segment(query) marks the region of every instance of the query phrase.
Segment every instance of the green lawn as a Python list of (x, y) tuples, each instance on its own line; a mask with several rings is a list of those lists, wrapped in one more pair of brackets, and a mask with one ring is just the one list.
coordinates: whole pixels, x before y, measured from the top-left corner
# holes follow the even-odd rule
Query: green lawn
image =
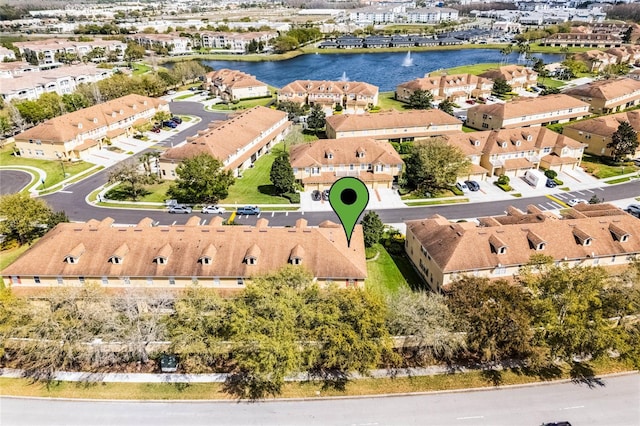
[(411, 201), (409, 200), (404, 203), (408, 206), (415, 206), (438, 205), (449, 204), (462, 203), (466, 203), (470, 201), (467, 197), (462, 199), (439, 200), (419, 201)]
[(392, 91), (388, 92), (383, 92), (379, 93), (378, 102), (378, 106), (382, 110), (393, 110), (404, 111), (407, 104), (401, 102), (394, 99), (395, 92)]
[(547, 87), (554, 88), (560, 88), (564, 86), (567, 82), (560, 80), (553, 79), (549, 78), (539, 78), (538, 81), (539, 83), (543, 84)]
[(243, 171), (243, 177), (238, 179), (229, 189), (229, 196), (220, 202), (224, 204), (288, 204), (289, 200), (283, 197), (275, 196), (273, 186), (270, 181), (270, 174), (271, 166), (278, 152), (284, 148), (281, 142), (273, 148), (271, 153), (264, 155), (254, 163), (254, 167)]
[(270, 96), (270, 97), (242, 100), (235, 104), (215, 104), (210, 107), (211, 110), (237, 110), (248, 109), (257, 106), (266, 106), (273, 101), (274, 101), (274, 97)]
[(380, 294), (389, 294), (397, 292), (402, 287), (408, 288), (407, 281), (393, 259), (381, 244), (378, 244), (374, 247), (378, 250), (378, 255), (376, 259), (367, 261), (367, 267), (368, 277), (365, 281), (365, 286), (367, 289)]
[(194, 96), (196, 94), (194, 93), (190, 93), (175, 97), (174, 100), (182, 100), (187, 99)]
[(618, 165), (614, 166), (604, 163), (602, 158), (588, 154), (584, 154), (581, 165), (585, 171), (600, 179), (621, 175), (627, 173), (631, 173), (640, 169), (631, 163), (627, 163), (623, 165)]
[(25, 244), (21, 246), (16, 246), (6, 249), (0, 250), (0, 271), (7, 267), (12, 263), (31, 246), (29, 244)]
[(29, 166), (38, 168), (44, 171), (47, 176), (44, 185), (36, 185), (36, 189), (46, 189), (60, 182), (64, 179), (62, 170), (63, 168), (67, 178), (84, 171), (94, 166), (93, 164), (83, 161), (74, 162), (32, 159), (13, 155), (13, 148), (14, 144), (8, 144), (0, 150), (0, 166), (7, 166), (11, 165), (20, 166)]
[(462, 66), (446, 69), (441, 70), (437, 72), (433, 72), (430, 74), (435, 75), (441, 74), (446, 71), (447, 75), (470, 73), (469, 74), (477, 75), (482, 73), (490, 69), (498, 68), (502, 64), (498, 63), (482, 63), (478, 64), (474, 64)]
[(138, 75), (143, 74), (151, 70), (151, 67), (143, 63), (137, 63), (133, 64), (133, 75)]

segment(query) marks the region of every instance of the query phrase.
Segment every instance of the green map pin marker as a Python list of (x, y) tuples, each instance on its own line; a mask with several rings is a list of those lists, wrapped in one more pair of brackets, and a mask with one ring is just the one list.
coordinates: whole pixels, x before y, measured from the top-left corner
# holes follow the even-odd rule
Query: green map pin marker
[(365, 210), (369, 200), (369, 192), (365, 184), (359, 179), (352, 177), (343, 177), (338, 180), (331, 186), (329, 194), (329, 201), (332, 208), (339, 218), (342, 224), (347, 240), (348, 246), (350, 246), (350, 242), (354, 227), (363, 211)]

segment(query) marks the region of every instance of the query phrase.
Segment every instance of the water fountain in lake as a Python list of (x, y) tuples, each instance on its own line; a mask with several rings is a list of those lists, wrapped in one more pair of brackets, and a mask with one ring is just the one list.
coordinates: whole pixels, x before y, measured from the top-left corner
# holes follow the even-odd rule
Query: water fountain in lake
[(413, 59), (411, 56), (411, 52), (409, 51), (408, 50), (407, 54), (403, 60), (402, 65), (404, 67), (414, 66), (413, 65)]
[(526, 54), (523, 52), (521, 52), (518, 58), (518, 63), (522, 63), (526, 62)]
[(339, 80), (344, 82), (349, 81), (349, 80), (346, 74), (346, 71), (343, 71), (343, 73)]

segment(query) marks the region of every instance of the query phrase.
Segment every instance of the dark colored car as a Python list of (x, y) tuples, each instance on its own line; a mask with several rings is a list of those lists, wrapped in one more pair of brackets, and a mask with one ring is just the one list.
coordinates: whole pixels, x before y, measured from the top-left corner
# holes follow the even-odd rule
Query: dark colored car
[(467, 186), (470, 191), (475, 192), (479, 190), (480, 189), (480, 185), (476, 181), (470, 180), (466, 181), (465, 182)]
[(547, 179), (546, 183), (546, 187), (550, 188), (554, 188), (557, 187), (557, 183), (552, 179)]
[(181, 124), (183, 121), (180, 117), (176, 116), (172, 116), (170, 120), (178, 124)]
[(311, 195), (312, 199), (312, 200), (316, 201), (320, 201), (322, 198), (322, 196), (319, 190), (314, 190)]
[(162, 132), (161, 131), (161, 128), (156, 126), (155, 126), (151, 128), (151, 132), (158, 133)]
[(322, 199), (326, 201), (330, 200), (329, 199), (329, 189), (325, 189), (322, 193)]
[(256, 206), (245, 206), (238, 209), (236, 213), (238, 215), (259, 215), (260, 213), (260, 209)]
[(163, 122), (163, 126), (173, 128), (175, 128), (179, 125), (175, 122), (170, 120)]
[(169, 208), (168, 212), (174, 214), (189, 214), (192, 212), (192, 208), (188, 206), (179, 204), (175, 205), (174, 205)]
[(570, 422), (566, 421), (560, 421), (562, 422), (557, 422), (543, 423), (543, 425), (541, 426), (572, 426)]

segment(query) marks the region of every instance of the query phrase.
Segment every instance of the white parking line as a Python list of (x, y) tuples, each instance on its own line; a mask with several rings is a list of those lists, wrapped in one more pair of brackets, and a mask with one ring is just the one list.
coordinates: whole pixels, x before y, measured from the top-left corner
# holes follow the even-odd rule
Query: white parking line
[(589, 189), (585, 189), (585, 192), (592, 193), (593, 193), (595, 192)]
[(538, 204), (538, 208), (539, 206), (542, 210), (546, 210), (545, 211), (549, 209), (548, 207), (542, 204)]
[(564, 208), (563, 206), (555, 202), (550, 202), (552, 203), (548, 203), (552, 205), (554, 209), (560, 209)]
[(585, 407), (582, 405), (581, 406), (577, 406), (565, 407), (561, 409), (563, 410), (567, 410), (583, 408)]
[(204, 219), (201, 224), (203, 227), (206, 223), (207, 221), (208, 220)]
[(274, 217), (275, 213), (275, 211), (273, 211), (271, 215), (271, 217)]
[(465, 417), (461, 417), (455, 418), (458, 420), (476, 419), (481, 419), (485, 417), (483, 416), (469, 416)]
[(286, 211), (285, 214), (287, 217), (289, 212), (287, 211)]
[(562, 199), (569, 198), (567, 195), (568, 194), (554, 194), (555, 197)]
[(584, 195), (584, 193), (580, 191), (574, 191), (577, 193), (581, 195)]

